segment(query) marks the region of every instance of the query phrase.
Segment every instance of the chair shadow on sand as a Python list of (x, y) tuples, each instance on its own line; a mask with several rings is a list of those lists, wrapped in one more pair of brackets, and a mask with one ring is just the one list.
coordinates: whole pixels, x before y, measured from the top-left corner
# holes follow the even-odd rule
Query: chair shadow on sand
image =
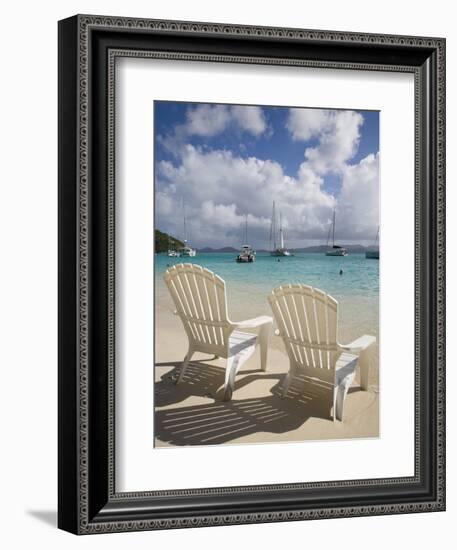
[[(181, 363), (160, 363), (157, 367), (174, 366), (172, 370), (165, 373), (155, 385), (155, 437), (159, 442), (178, 446), (195, 445), (211, 445), (227, 443), (240, 437), (261, 432), (268, 432), (278, 434), (290, 432), (300, 427), (312, 416), (330, 420), (329, 401), (329, 388), (310, 379), (296, 378), (290, 387), (287, 399), (281, 399), (282, 382), (285, 374), (279, 373), (265, 373), (258, 370), (247, 370), (239, 372), (244, 376), (236, 381), (233, 399), (227, 402), (222, 401), (225, 372), (223, 368), (206, 364), (201, 366), (199, 360), (189, 364), (185, 377), (179, 385), (175, 385), (174, 381), (179, 375)], [(240, 399), (236, 398), (237, 390), (260, 379), (265, 380), (276, 380), (276, 384), (264, 396)], [(157, 410), (183, 401), (190, 396), (198, 396), (215, 400), (210, 403)], [(359, 389), (353, 386), (350, 393)]]

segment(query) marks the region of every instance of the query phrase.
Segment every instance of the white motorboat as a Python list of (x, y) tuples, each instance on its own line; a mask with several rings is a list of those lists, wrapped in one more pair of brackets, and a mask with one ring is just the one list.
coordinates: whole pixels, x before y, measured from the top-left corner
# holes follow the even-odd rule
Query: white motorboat
[[(236, 262), (241, 263), (250, 263), (254, 262), (256, 257), (256, 253), (253, 249), (249, 244), (243, 244), (239, 253), (236, 258)], [(247, 235), (247, 216), (246, 214), (245, 229), (244, 242), (246, 243), (248, 242)]]
[(179, 250), (179, 254), (180, 256), (195, 257), (196, 255), (196, 250), (191, 248), (190, 246), (187, 246), (187, 242), (185, 239), (184, 244), (185, 246), (180, 249)]
[(236, 258), (236, 262), (241, 263), (251, 263), (255, 261), (256, 252), (255, 254), (255, 252), (250, 245), (243, 245), (240, 252), (237, 256)]

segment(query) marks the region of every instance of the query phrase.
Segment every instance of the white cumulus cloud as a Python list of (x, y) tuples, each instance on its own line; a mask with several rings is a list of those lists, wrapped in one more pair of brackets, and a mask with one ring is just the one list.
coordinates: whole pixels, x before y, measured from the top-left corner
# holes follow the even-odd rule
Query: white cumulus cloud
[(254, 106), (231, 106), (231, 113), (240, 128), (256, 136), (260, 135), (266, 131), (267, 125), (263, 111), (260, 107)]
[(185, 123), (175, 126), (172, 132), (166, 135), (159, 135), (157, 139), (163, 146), (175, 155), (179, 154), (182, 148), (192, 136), (196, 136), (210, 138), (218, 135), (230, 129), (240, 132), (245, 132), (255, 137), (259, 136), (268, 130), (268, 125), (262, 108), (255, 106), (198, 104), (187, 108)]
[(220, 133), (225, 130), (230, 120), (231, 116), (228, 106), (222, 105), (212, 105), (202, 104), (187, 110), (185, 130), (186, 135), (194, 135), (210, 137)]
[(353, 158), (357, 151), (360, 139), (360, 128), (363, 123), (363, 116), (356, 111), (346, 110), (290, 109), (287, 123), (287, 127), (293, 139), (304, 141), (315, 138), (319, 141), (315, 147), (307, 147), (304, 152), (304, 156), (313, 170), (319, 174), (338, 173), (343, 171), (347, 162)]
[(338, 224), (340, 237), (354, 240), (371, 241), (375, 238), (379, 221), (379, 153), (368, 155), (357, 164), (346, 167), (343, 174), (342, 188), (338, 197)]
[[(183, 201), (186, 205), (188, 237), (192, 245), (198, 247), (240, 246), (243, 236), (245, 215), (248, 215), (249, 239), (256, 248), (268, 248), (269, 242), (272, 202), (276, 201), (276, 210), (282, 214), (287, 246), (297, 248), (319, 243), (325, 244), (334, 209), (336, 210), (338, 243), (357, 242), (368, 244), (374, 239), (379, 221), (379, 154), (371, 154), (356, 163), (352, 162), (359, 146), (363, 116), (355, 111), (344, 111), (309, 109), (289, 109), (287, 128), (294, 142), (303, 141), (303, 160), (293, 176), (286, 174), (282, 165), (274, 160), (240, 156), (231, 150), (200, 147), (191, 144), (192, 136), (215, 136), (227, 130), (258, 136), (269, 130), (262, 108), (219, 105), (197, 105), (188, 109), (184, 123), (175, 127), (168, 138), (175, 157), (174, 161), (158, 161), (156, 167), (156, 227), (178, 237), (183, 237)], [(326, 187), (327, 176), (337, 177), (342, 183), (331, 192)]]
[(191, 237), (195, 246), (215, 246), (238, 245), (243, 231), (244, 217), (248, 213), (249, 232), (253, 241), (268, 246), (272, 204), (274, 199), (283, 216), (285, 231), (288, 236), (290, 246), (303, 246), (305, 237), (324, 238), (336, 199), (323, 189), (323, 179), (308, 168), (305, 162), (295, 178), (286, 175), (279, 163), (271, 160), (262, 160), (252, 157), (246, 159), (236, 156), (230, 151), (203, 151), (189, 144), (183, 150), (179, 165), (164, 161), (158, 163), (156, 186), (156, 207), (157, 227), (163, 227), (177, 236), (182, 234), (182, 201), (186, 204), (188, 225), (192, 233)]
[(319, 109), (291, 108), (289, 111), (289, 115), (287, 123), (287, 127), (293, 139), (297, 141), (306, 141), (316, 136), (319, 136), (328, 125), (331, 111), (327, 110)]

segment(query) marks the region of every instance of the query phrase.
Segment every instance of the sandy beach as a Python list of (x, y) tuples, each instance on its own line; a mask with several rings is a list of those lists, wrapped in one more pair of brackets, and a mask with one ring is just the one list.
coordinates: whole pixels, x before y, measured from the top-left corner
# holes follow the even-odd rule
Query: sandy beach
[(370, 372), (368, 392), (360, 389), (358, 372), (346, 398), (343, 422), (331, 420), (321, 397), (322, 391), (297, 379), (285, 399), (280, 398), (282, 382), (288, 370), (288, 359), (280, 338), (273, 335), (270, 341), (267, 372), (260, 371), (259, 349), (244, 365), (237, 375), (232, 401), (222, 402), (222, 390), (225, 372), (224, 361), (200, 354), (196, 354), (189, 366), (183, 381), (178, 385), (173, 384), (187, 350), (187, 338), (179, 318), (173, 315), (173, 305), (170, 297), (162, 293), (156, 296), (155, 351), (155, 446), (159, 448), (170, 446), (263, 443), (331, 439), (362, 438), (379, 437), (379, 372), (377, 356)]

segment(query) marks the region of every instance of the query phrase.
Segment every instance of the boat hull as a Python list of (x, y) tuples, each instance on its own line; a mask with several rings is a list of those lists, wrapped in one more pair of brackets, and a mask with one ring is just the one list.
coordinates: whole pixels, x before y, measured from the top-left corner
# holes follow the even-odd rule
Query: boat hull
[(366, 259), (378, 259), (379, 261), (379, 250), (367, 250), (366, 253)]
[(188, 257), (195, 257), (196, 255), (196, 250), (192, 249), (181, 249), (179, 252), (180, 257), (181, 256)]
[(236, 261), (238, 263), (253, 263), (255, 260), (255, 256), (251, 255), (252, 256), (237, 256)]
[(331, 250), (327, 251), (325, 255), (327, 256), (336, 257), (344, 257), (348, 255), (348, 252), (344, 249), (341, 249), (337, 250)]
[(255, 252), (252, 248), (251, 246), (246, 244), (247, 245), (243, 245), (239, 253), (236, 257), (236, 259), (235, 259), (237, 263), (251, 263), (255, 261)]
[(270, 252), (270, 256), (275, 257), (291, 257), (295, 255), (293, 254), (287, 250), (282, 250), (278, 249)]

